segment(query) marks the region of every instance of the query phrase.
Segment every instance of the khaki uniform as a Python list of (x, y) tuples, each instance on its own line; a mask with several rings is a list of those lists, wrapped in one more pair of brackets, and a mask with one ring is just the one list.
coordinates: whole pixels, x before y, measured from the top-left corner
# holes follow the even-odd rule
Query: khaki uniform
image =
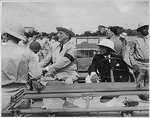
[(123, 59), (124, 59), (127, 48), (127, 40), (125, 38), (124, 41), (122, 43), (122, 55)]
[(37, 62), (35, 59), (34, 53), (28, 48), (19, 46), (19, 45), (13, 43), (8, 41), (6, 44), (7, 45), (2, 45), (2, 71), (1, 69), (2, 75), (1, 81), (2, 89), (2, 108), (5, 108), (7, 104), (8, 104), (10, 100), (10, 96), (16, 94), (20, 89), (21, 88), (26, 88), (26, 84), (29, 79), (40, 79), (42, 72), (41, 68), (39, 67)]
[(139, 37), (141, 36), (137, 37), (137, 39), (135, 39), (132, 46), (129, 54), (129, 58), (131, 62), (132, 65), (136, 65), (135, 64), (138, 66), (139, 70), (138, 74), (136, 75), (137, 77), (137, 82), (140, 83), (144, 80), (148, 83), (149, 75), (149, 43), (148, 36), (146, 37)]
[[(60, 53), (61, 46), (62, 45), (58, 42), (53, 43), (52, 48), (50, 52), (44, 60), (40, 62), (40, 66), (43, 67), (49, 66), (48, 67), (50, 71), (53, 71), (53, 74), (52, 75), (55, 79), (64, 80), (66, 84), (72, 84), (74, 80), (77, 80), (77, 77), (78, 75), (76, 71), (77, 71), (76, 59), (77, 57), (77, 50), (75, 46), (74, 46), (72, 42), (68, 41), (70, 42), (67, 42), (67, 43), (63, 45), (63, 49)], [(49, 65), (50, 62), (52, 62), (52, 65)]]
[(119, 37), (115, 36), (113, 36), (109, 39), (112, 40), (114, 44), (114, 48), (116, 51), (116, 53), (114, 54), (121, 56), (119, 57), (123, 57), (123, 53), (122, 55), (123, 51), (122, 53), (123, 47), (122, 43), (119, 39)]

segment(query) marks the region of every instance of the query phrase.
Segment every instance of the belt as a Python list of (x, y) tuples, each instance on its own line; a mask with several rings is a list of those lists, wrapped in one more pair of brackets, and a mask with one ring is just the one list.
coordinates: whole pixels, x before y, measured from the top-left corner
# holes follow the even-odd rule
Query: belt
[(4, 85), (0, 86), (3, 88), (15, 88), (26, 87), (26, 84), (24, 83), (12, 83)]
[(149, 59), (136, 59), (136, 61), (144, 62), (149, 63)]

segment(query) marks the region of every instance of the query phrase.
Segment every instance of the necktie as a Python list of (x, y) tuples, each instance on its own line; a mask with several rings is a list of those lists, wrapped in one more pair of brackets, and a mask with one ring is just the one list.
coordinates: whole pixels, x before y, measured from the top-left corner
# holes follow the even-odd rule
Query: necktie
[(63, 44), (60, 44), (60, 53), (63, 49)]

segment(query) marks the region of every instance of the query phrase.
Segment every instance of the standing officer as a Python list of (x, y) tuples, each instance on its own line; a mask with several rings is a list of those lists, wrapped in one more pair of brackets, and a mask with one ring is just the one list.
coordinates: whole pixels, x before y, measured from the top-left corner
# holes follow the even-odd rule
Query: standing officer
[(143, 25), (138, 28), (137, 27), (137, 31), (139, 34), (133, 42), (133, 45), (132, 46), (129, 54), (129, 58), (134, 69), (135, 75), (137, 79), (137, 87), (142, 87), (144, 82), (148, 83), (149, 79), (149, 68), (148, 70), (149, 66), (149, 48), (148, 31), (148, 25)]
[[(2, 53), (1, 51), (2, 57), (2, 67), (1, 71), (2, 73), (1, 77), (2, 93), (2, 110), (5, 110), (10, 103), (10, 97), (19, 92), (21, 88), (27, 88), (26, 83), (31, 80), (32, 82), (33, 87), (38, 90), (39, 89), (41, 88), (41, 85), (38, 80), (40, 79), (42, 72), (41, 68), (38, 65), (37, 61), (35, 61), (35, 57), (33, 52), (28, 48), (21, 46), (18, 45), (19, 41), (24, 40), (22, 41), (26, 41), (26, 39), (24, 36), (24, 34), (25, 30), (22, 25), (17, 23), (18, 24), (13, 23), (15, 24), (11, 24), (9, 28), (3, 30), (7, 33), (8, 37), (8, 40), (6, 44), (7, 45), (2, 45)], [(29, 102), (25, 100), (24, 105), (25, 109), (26, 108), (29, 106)]]

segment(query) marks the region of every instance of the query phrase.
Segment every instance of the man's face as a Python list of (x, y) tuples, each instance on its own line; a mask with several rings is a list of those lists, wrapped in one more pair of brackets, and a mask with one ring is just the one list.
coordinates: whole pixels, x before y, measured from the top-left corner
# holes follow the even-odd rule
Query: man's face
[(103, 46), (99, 46), (98, 51), (100, 54), (104, 55), (108, 53), (108, 48)]
[(58, 41), (61, 42), (65, 42), (66, 38), (67, 40), (69, 36), (69, 34), (65, 33), (67, 32), (59, 31), (57, 35), (59, 39)]
[(106, 30), (106, 34), (107, 38), (111, 38), (113, 35), (112, 31), (111, 30), (107, 28)]
[(143, 28), (140, 33), (144, 36), (147, 36), (148, 34), (148, 28)]
[(126, 38), (120, 37), (119, 39), (123, 42), (125, 39)]
[(105, 33), (106, 29), (105, 31), (105, 27), (101, 27), (100, 30), (101, 33)]

